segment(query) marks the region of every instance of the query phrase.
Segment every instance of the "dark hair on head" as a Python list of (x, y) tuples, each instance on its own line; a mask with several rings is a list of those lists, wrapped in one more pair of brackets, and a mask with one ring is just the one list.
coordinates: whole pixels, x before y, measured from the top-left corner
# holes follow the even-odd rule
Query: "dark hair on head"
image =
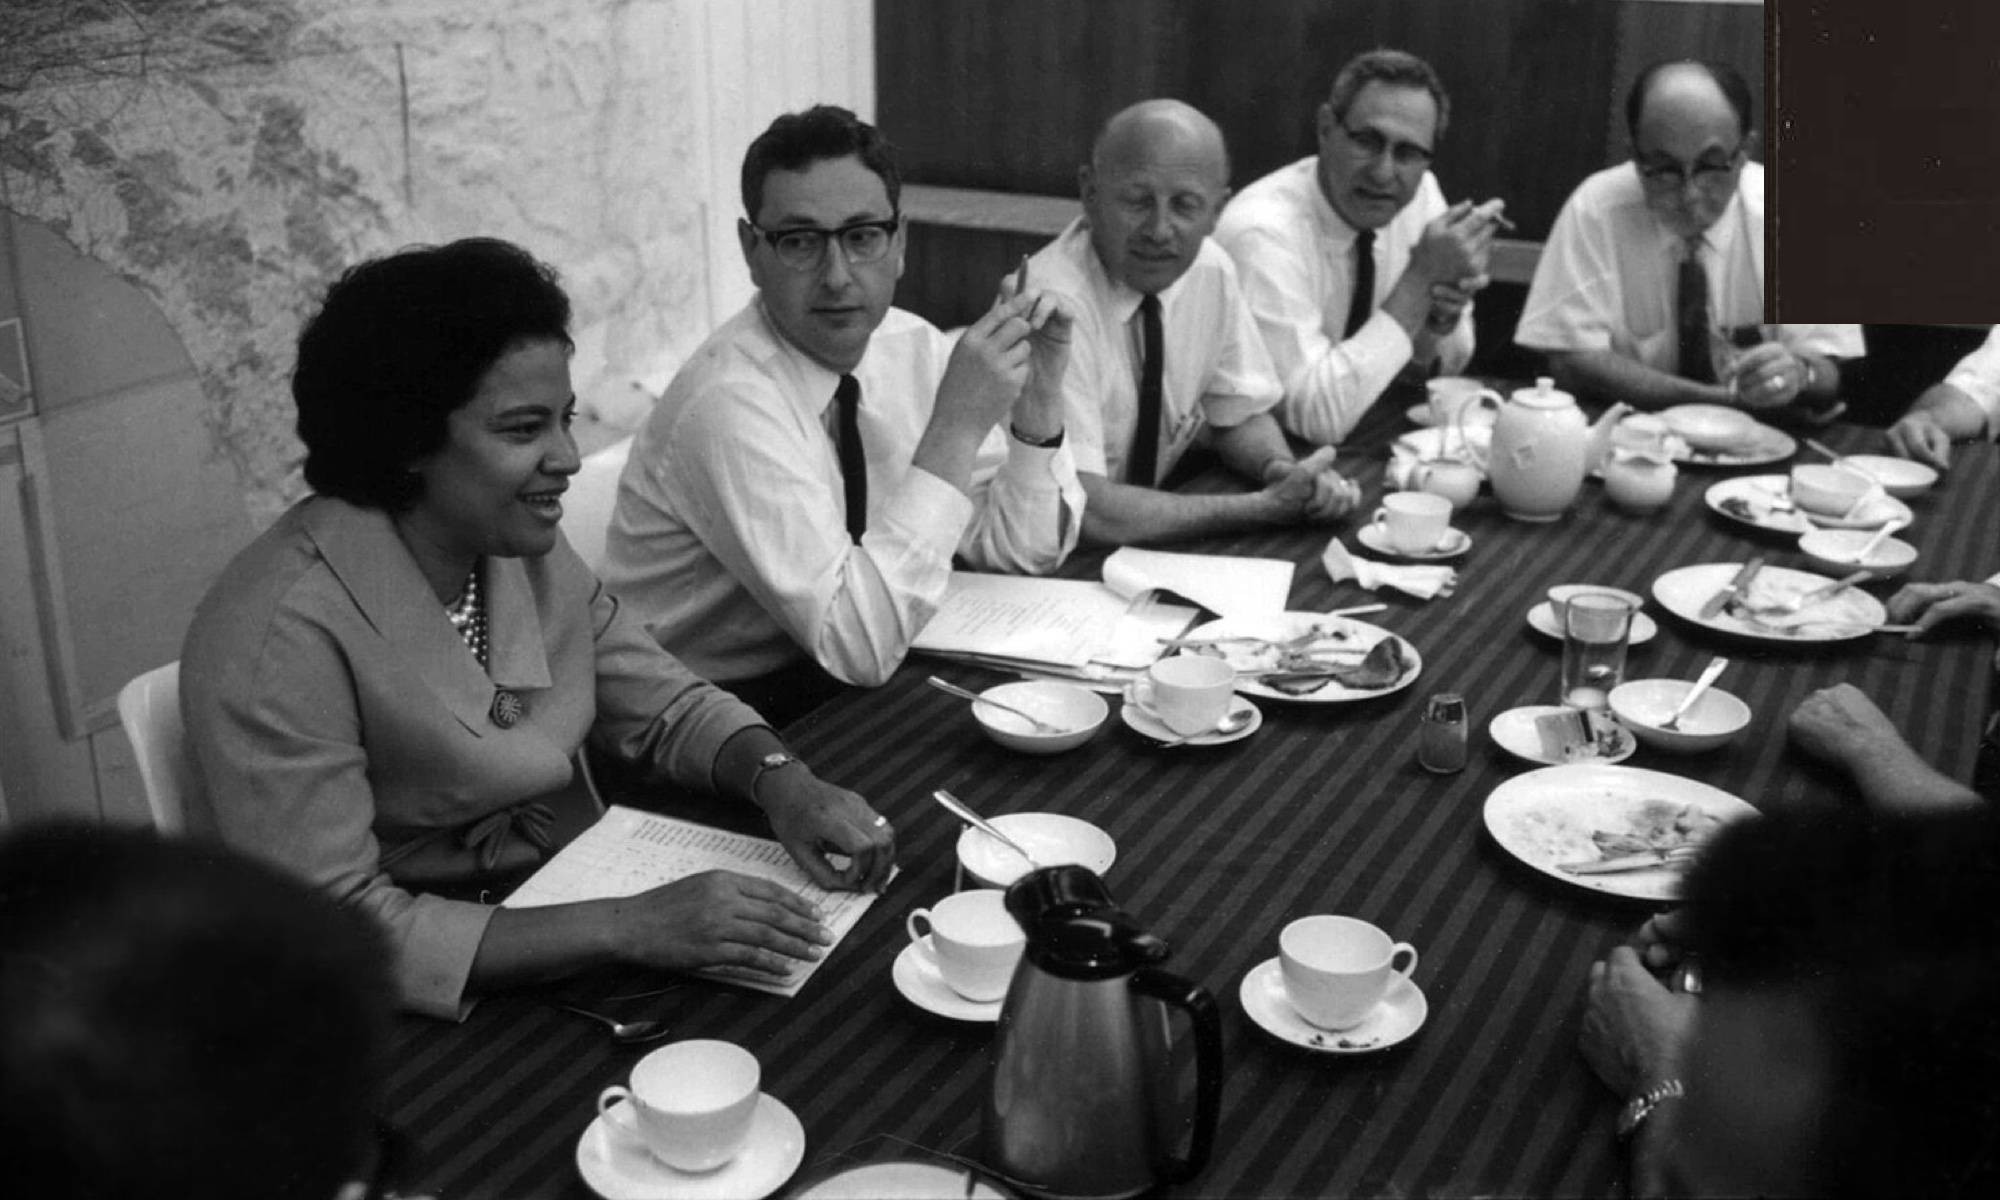
[(1847, 1195), (1988, 1196), (2000, 1182), (2000, 818), (1981, 811), (1876, 819), (1856, 811), (1775, 813), (1733, 825), (1711, 844), (1687, 883), (1688, 942), (1715, 988), (1794, 988), (1807, 996), (1833, 1056), (1830, 1110), (1817, 1155), (1838, 1192)]
[(1450, 99), (1434, 69), (1423, 59), (1404, 51), (1386, 48), (1378, 48), (1358, 55), (1345, 64), (1335, 76), (1327, 101), (1336, 119), (1343, 119), (1361, 90), (1370, 83), (1427, 90), (1433, 98), (1437, 112), (1435, 138), (1442, 141), (1449, 123)]
[(876, 127), (860, 120), (851, 110), (839, 106), (817, 105), (800, 112), (781, 115), (750, 144), (743, 161), (740, 178), (741, 197), (746, 217), (754, 223), (761, 209), (765, 180), (773, 170), (803, 171), (815, 162), (853, 156), (882, 180), (892, 211), (899, 212), (901, 182), (894, 147)]
[(13, 1195), (38, 1197), (200, 1197), (207, 1200), (295, 1197), (325, 1200), (368, 1169), (375, 1108), (383, 1097), (393, 999), (385, 941), (372, 922), (278, 871), (217, 846), (95, 826), (44, 825), (0, 839), (0, 1175)]
[(1625, 111), (1629, 137), (1636, 145), (1638, 124), (1649, 92), (1657, 76), (1666, 69), (1676, 67), (1694, 67), (1707, 74), (1716, 84), (1736, 114), (1741, 135), (1746, 139), (1754, 127), (1753, 105), (1749, 86), (1743, 75), (1728, 63), (1682, 59), (1654, 62), (1639, 73), (1627, 93)]
[(334, 283), (301, 334), (291, 388), (298, 407), (297, 431), (306, 448), (305, 479), (317, 492), (367, 507), (399, 512), (417, 501), (422, 484), (410, 467), (445, 444), (448, 414), (470, 401), (487, 372), (508, 351), (526, 342), (554, 341), (574, 350), (568, 327), (572, 310), (554, 270), (511, 242), (473, 237), (440, 246), (416, 246), (351, 267)]

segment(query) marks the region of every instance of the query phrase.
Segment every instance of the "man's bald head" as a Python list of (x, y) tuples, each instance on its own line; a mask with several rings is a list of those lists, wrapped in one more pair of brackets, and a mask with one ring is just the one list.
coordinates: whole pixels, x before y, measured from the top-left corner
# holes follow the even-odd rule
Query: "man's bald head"
[(1636, 145), (1642, 120), (1656, 103), (1660, 106), (1653, 114), (1655, 120), (1714, 119), (1726, 108), (1740, 137), (1747, 139), (1754, 127), (1753, 108), (1749, 87), (1742, 75), (1727, 64), (1684, 60), (1656, 63), (1639, 73), (1625, 98), (1628, 133)]
[(1109, 118), (1093, 144), (1090, 162), (1079, 171), (1081, 192), (1092, 243), (1108, 275), (1142, 293), (1154, 294), (1173, 284), (1193, 262), (1228, 197), (1229, 164), (1224, 136), (1212, 120), (1177, 99), (1154, 99), (1132, 105)]
[(1676, 237), (1687, 238), (1704, 233), (1722, 218), (1735, 193), (1750, 144), (1748, 90), (1741, 77), (1725, 66), (1675, 61), (1653, 67), (1640, 74), (1628, 96), (1628, 119), (1631, 124), (1632, 152), (1649, 211)]

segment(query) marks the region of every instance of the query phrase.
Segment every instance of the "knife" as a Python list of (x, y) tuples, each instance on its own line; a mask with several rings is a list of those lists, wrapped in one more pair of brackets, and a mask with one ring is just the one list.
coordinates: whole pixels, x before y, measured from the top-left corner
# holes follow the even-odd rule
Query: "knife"
[(1702, 604), (1697, 615), (1703, 619), (1712, 618), (1719, 614), (1732, 598), (1741, 598), (1756, 574), (1762, 569), (1764, 562), (1761, 557), (1754, 557), (1741, 567), (1733, 579)]
[(1663, 867), (1683, 867), (1693, 860), (1694, 847), (1679, 847), (1672, 850), (1646, 852), (1607, 859), (1588, 860), (1557, 864), (1557, 869), (1569, 874), (1586, 875), (1618, 873)]

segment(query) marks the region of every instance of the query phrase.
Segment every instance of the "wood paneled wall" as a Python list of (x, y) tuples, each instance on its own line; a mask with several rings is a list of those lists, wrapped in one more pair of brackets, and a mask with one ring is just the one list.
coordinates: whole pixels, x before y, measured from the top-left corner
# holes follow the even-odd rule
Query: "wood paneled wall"
[(1441, 145), (1437, 171), (1449, 195), (1505, 196), (1525, 238), (1542, 238), (1563, 199), (1583, 176), (1625, 155), (1622, 96), (1637, 69), (1660, 57), (1705, 57), (1730, 61), (1751, 78), (1762, 110), (1764, 8), (1742, 3), (1665, 3), (1631, 0), (1102, 0), (876, 0), (878, 122), (902, 149), (908, 175), (917, 182), (1058, 195), (1074, 195), (1076, 169), (1098, 124), (1125, 104), (1153, 96), (1179, 96), (1216, 118), (1229, 138), (1238, 186), (1313, 150), (1312, 117), (1339, 65), (1354, 54), (1383, 44), (1408, 49), (1434, 64), (1455, 100), (1451, 128)]

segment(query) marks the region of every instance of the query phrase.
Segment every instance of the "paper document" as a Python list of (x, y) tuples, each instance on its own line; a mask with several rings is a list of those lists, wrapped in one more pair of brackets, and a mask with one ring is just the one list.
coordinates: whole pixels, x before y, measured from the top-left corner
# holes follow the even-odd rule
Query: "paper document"
[[(801, 895), (816, 907), (834, 942), (826, 948), (828, 957), (877, 897), (871, 892), (830, 892), (812, 883), (780, 843), (613, 804), (599, 821), (562, 849), (529, 878), (504, 903), (504, 907), (521, 908), (629, 896), (708, 870), (726, 869), (772, 881)], [(782, 983), (726, 967), (695, 972), (700, 976), (785, 996), (795, 995), (824, 959), (797, 963)]]
[(1096, 582), (974, 573), (954, 571), (942, 606), (912, 643), (915, 650), (1084, 671), (1097, 651), (1107, 643), (1129, 602)]
[(1129, 599), (1154, 589), (1165, 589), (1192, 601), (1220, 617), (1253, 617), (1285, 612), (1295, 568), (1291, 562), (1277, 559), (1173, 553), (1124, 546), (1108, 557), (1102, 572), (1106, 586)]

